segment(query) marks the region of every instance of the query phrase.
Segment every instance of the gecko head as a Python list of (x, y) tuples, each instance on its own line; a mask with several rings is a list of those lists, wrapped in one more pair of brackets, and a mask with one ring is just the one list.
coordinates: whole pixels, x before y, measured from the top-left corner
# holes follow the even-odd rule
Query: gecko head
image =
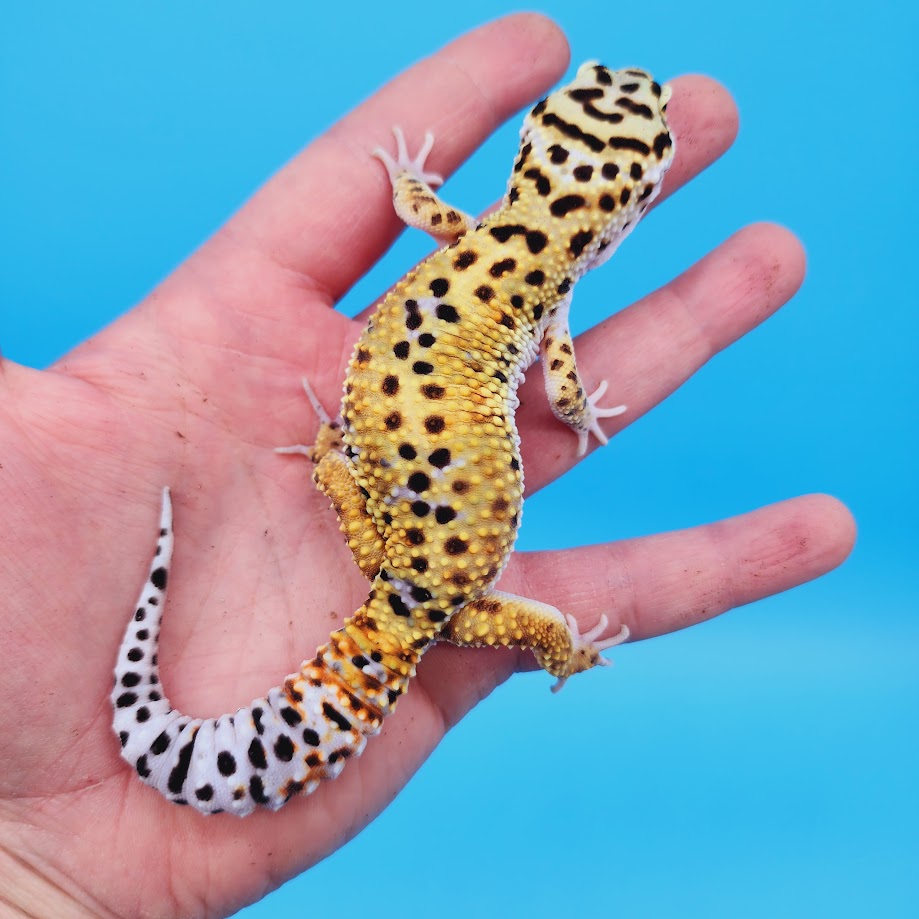
[(669, 86), (660, 86), (647, 72), (634, 68), (612, 71), (598, 62), (588, 62), (580, 67), (574, 80), (539, 102), (525, 118), (521, 134), (520, 150), (508, 192), (510, 203), (521, 202), (522, 208), (541, 212), (548, 220), (567, 221), (580, 240), (591, 239), (580, 248), (595, 258), (598, 247), (628, 233), (658, 194), (663, 177), (672, 162), (674, 149), (665, 113), (671, 93)]

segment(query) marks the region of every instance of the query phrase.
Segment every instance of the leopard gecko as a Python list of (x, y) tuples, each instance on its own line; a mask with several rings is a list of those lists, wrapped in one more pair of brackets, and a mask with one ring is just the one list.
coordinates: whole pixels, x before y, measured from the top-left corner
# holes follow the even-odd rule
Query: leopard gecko
[(523, 474), (514, 417), (522, 374), (540, 355), (552, 412), (576, 433), (578, 454), (585, 453), (590, 435), (607, 442), (598, 420), (626, 410), (599, 406), (605, 382), (589, 394), (577, 369), (568, 318), (574, 282), (607, 259), (653, 203), (675, 152), (664, 114), (671, 91), (640, 69), (613, 71), (592, 61), (579, 68), (575, 81), (542, 99), (524, 118), (518, 154), (502, 204), (481, 222), (444, 203), (432, 189), (441, 179), (423, 168), (434, 139), (429, 133), (418, 155), (410, 158), (402, 133), (396, 128), (396, 156), (376, 149), (391, 179), (395, 209), (405, 223), (426, 230), (444, 245), (392, 288), (368, 323), (350, 358), (339, 419), (332, 421), (306, 385), (321, 424), (313, 446), (285, 448), (310, 457), (317, 486), (331, 500), (357, 565), (371, 583), (368, 599), (300, 669), (247, 707), (217, 718), (195, 719), (172, 708), (159, 679), (157, 646), (174, 538), (168, 489), (164, 494), (157, 551), (118, 652), (112, 701), (121, 754), (142, 780), (171, 801), (207, 813), (248, 814), (259, 805), (273, 809), (335, 777), (395, 708), (426, 649), (439, 640), (461, 645), (526, 646), (560, 685), (573, 674), (606, 662), (599, 652), (627, 638), (627, 627), (605, 640), (606, 616), (586, 634), (554, 607), (494, 589), (515, 542), (521, 515)]

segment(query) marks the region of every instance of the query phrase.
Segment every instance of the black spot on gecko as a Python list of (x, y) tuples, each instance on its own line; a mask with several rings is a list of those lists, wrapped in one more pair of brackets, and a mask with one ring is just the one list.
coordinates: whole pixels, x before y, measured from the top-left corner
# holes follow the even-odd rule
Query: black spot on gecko
[(582, 231), (573, 235), (570, 241), (570, 250), (575, 258), (579, 257), (594, 238), (594, 234), (590, 231)]
[(569, 151), (557, 144), (554, 144), (548, 148), (550, 160), (553, 164), (562, 164), (569, 158)]
[(542, 303), (535, 305), (533, 311), (533, 315), (535, 320), (540, 320), (542, 316), (544, 308)]
[(161, 591), (165, 590), (167, 582), (168, 576), (166, 568), (162, 567), (159, 567), (150, 574), (150, 580), (154, 587)]
[(455, 323), (459, 321), (459, 315), (457, 311), (452, 305), (445, 303), (440, 303), (435, 310), (437, 318), (450, 323)]
[(134, 705), (137, 701), (138, 697), (136, 693), (132, 692), (127, 692), (120, 694), (116, 700), (116, 708), (125, 708)]
[(305, 743), (311, 746), (319, 746), (320, 742), (320, 738), (318, 734), (314, 729), (308, 727), (303, 730), (302, 736)]
[(429, 286), (432, 293), (435, 297), (442, 297), (446, 295), (450, 286), (448, 281), (443, 278), (438, 278), (431, 282)]
[(503, 225), (490, 228), (490, 233), (498, 242), (505, 243), (514, 235), (524, 234), (526, 230), (524, 226), (519, 224), (515, 225)]
[(155, 755), (159, 755), (165, 752), (170, 745), (170, 739), (167, 732), (163, 731), (155, 738), (150, 747), (151, 752)]
[(624, 188), (620, 195), (620, 203), (623, 205), (627, 204), (630, 198), (631, 192), (630, 188)]
[(261, 707), (254, 707), (251, 712), (255, 729), (258, 735), (260, 736), (264, 733), (265, 728), (262, 722), (262, 717), (264, 713)]
[(248, 749), (248, 758), (253, 767), (260, 769), (267, 769), (267, 761), (264, 747), (261, 741), (257, 738), (253, 738)]
[(424, 472), (414, 472), (409, 476), (408, 483), (408, 487), (419, 494), (429, 488), (431, 484), (430, 478)]
[(195, 790), (195, 795), (198, 800), (205, 801), (212, 800), (214, 792), (213, 788), (210, 784), (206, 784)]
[(402, 425), (402, 415), (397, 411), (393, 411), (385, 417), (384, 422), (387, 429), (391, 431), (396, 430)]
[(437, 384), (424, 384), (421, 389), (422, 394), (428, 399), (437, 400), (441, 399), (445, 393), (445, 388)]
[(653, 113), (649, 106), (641, 103), (637, 103), (625, 96), (617, 99), (615, 104), (619, 107), (624, 109), (640, 117), (650, 120), (653, 118)]
[(431, 363), (424, 361), (416, 361), (412, 367), (414, 373), (421, 375), (427, 375), (433, 372), (433, 366)]
[(260, 776), (255, 775), (250, 778), (249, 787), (249, 792), (255, 802), (261, 804), (265, 804), (269, 803), (269, 799), (265, 793), (263, 781)]
[(554, 200), (550, 206), (550, 211), (554, 217), (563, 217), (575, 210), (582, 208), (586, 203), (585, 199), (580, 195), (566, 195)]
[(443, 468), (450, 463), (451, 454), (448, 448), (438, 448), (429, 455), (428, 462), (432, 465), (438, 468)]
[(494, 289), (487, 285), (481, 285), (475, 289), (474, 293), (477, 298), (484, 302), (489, 302), (495, 295)]
[(516, 327), (516, 323), (514, 319), (511, 315), (507, 314), (502, 314), (500, 321), (501, 325), (511, 330), (512, 330)]
[(446, 540), (444, 544), (444, 548), (447, 553), (451, 555), (458, 555), (464, 553), (468, 548), (468, 543), (459, 537), (454, 536)]
[(356, 359), (357, 363), (361, 364), (369, 362), (371, 358), (370, 352), (365, 348), (359, 348), (356, 353)]
[(656, 137), (654, 141), (654, 152), (658, 159), (661, 159), (666, 149), (673, 145), (669, 133), (663, 132)]
[(431, 347), (435, 343), (436, 339), (434, 335), (430, 333), (422, 333), (418, 338), (418, 342), (421, 346), (426, 348)]
[(121, 685), (128, 688), (133, 687), (139, 684), (141, 677), (138, 673), (132, 672), (125, 672), (121, 678)]
[(393, 346), (393, 353), (398, 359), (403, 360), (408, 357), (410, 346), (408, 341), (403, 340), (397, 343)]
[(614, 163), (605, 163), (601, 170), (602, 178), (612, 181), (618, 176), (620, 170), (618, 165)]
[(433, 596), (429, 590), (420, 586), (415, 586), (411, 588), (411, 594), (413, 599), (420, 603), (423, 603), (431, 600)]
[(546, 234), (538, 230), (531, 230), (526, 233), (526, 241), (529, 251), (536, 255), (544, 249), (548, 242), (548, 238)]
[(605, 194), (600, 197), (599, 202), (598, 202), (601, 209), (606, 212), (612, 212), (616, 207), (616, 203), (614, 198), (610, 194)]
[(399, 456), (406, 460), (412, 460), (417, 457), (417, 453), (415, 449), (411, 444), (403, 443), (398, 449)]
[(384, 394), (389, 395), (393, 395), (397, 393), (399, 388), (399, 380), (397, 376), (389, 375), (382, 380), (381, 388)]
[(167, 786), (168, 790), (173, 794), (179, 794), (186, 780), (197, 735), (197, 729), (194, 735), (189, 742), (180, 750), (177, 762), (175, 766), (171, 771), (168, 779)]
[(135, 613), (134, 617), (135, 621), (139, 622), (145, 620), (146, 611), (142, 608), (138, 608)]
[(645, 143), (637, 138), (614, 136), (608, 139), (608, 144), (612, 149), (623, 150), (631, 150), (639, 153), (643, 155), (648, 155), (651, 148)]
[(119, 740), (121, 747), (125, 747), (129, 739), (129, 733), (126, 731), (119, 731)]
[(412, 503), (411, 508), (414, 515), (421, 518), (425, 517), (430, 511), (430, 505), (424, 501), (419, 500)]
[(293, 759), (294, 747), (292, 740), (286, 735), (279, 735), (274, 745), (274, 752), (278, 759), (284, 762), (289, 762)]
[(228, 777), (234, 774), (237, 768), (237, 763), (235, 757), (229, 751), (222, 751), (218, 754), (217, 761), (218, 770), (222, 776)]
[(429, 610), (427, 614), (430, 621), (435, 622), (441, 622), (445, 620), (447, 615), (445, 611), (436, 609), (431, 609), (433, 610)]
[(151, 773), (148, 763), (146, 754), (139, 756), (136, 765), (136, 771), (141, 778), (149, 777)]
[(542, 119), (544, 126), (557, 128), (559, 132), (567, 136), (580, 141), (585, 144), (588, 148), (595, 152), (599, 152), (604, 149), (605, 145), (601, 139), (589, 133), (585, 132), (576, 125), (564, 121), (553, 113), (547, 113)]
[(508, 258), (495, 263), (490, 267), (489, 272), (493, 278), (499, 278), (515, 269), (517, 264), (515, 259), (511, 258)]
[(543, 284), (545, 280), (545, 273), (540, 269), (536, 269), (525, 276), (526, 283), (535, 286), (539, 286)]
[(138, 723), (143, 723), (149, 720), (150, 712), (146, 705), (138, 708), (135, 714), (136, 719)]
[(640, 180), (643, 175), (643, 170), (641, 165), (637, 161), (631, 165), (630, 170), (630, 175), (633, 180)]
[(519, 295), (515, 295), (511, 297), (511, 305), (515, 308), (519, 309), (523, 307), (525, 302), (523, 297)]
[(443, 416), (431, 415), (424, 419), (424, 426), (429, 433), (439, 433), (445, 429), (445, 422)]
[(453, 263), (454, 268), (459, 271), (462, 271), (474, 264), (478, 257), (477, 253), (470, 250), (465, 250), (457, 255)]
[(419, 545), (424, 543), (425, 539), (423, 531), (417, 528), (410, 528), (406, 530), (406, 537), (411, 545)]
[(560, 295), (565, 295), (570, 291), (571, 287), (571, 281), (568, 277), (557, 287), (557, 293)]
[(411, 566), (416, 572), (423, 573), (428, 570), (428, 561), (424, 558), (418, 557), (411, 560)]
[(548, 179), (539, 169), (534, 167), (529, 169), (524, 173), (524, 177), (532, 179), (539, 195), (545, 197), (551, 193), (551, 184)]
[(280, 711), (281, 716), (286, 723), (291, 727), (295, 727), (302, 721), (302, 717), (297, 710), (288, 706), (284, 706)]
[(327, 718), (336, 724), (341, 731), (346, 731), (351, 730), (352, 726), (350, 721), (327, 702), (324, 702), (322, 707), (324, 713)]
[(440, 524), (445, 524), (456, 518), (457, 513), (451, 506), (444, 505), (436, 508), (435, 513), (435, 519)]
[(591, 180), (593, 173), (593, 166), (585, 164), (575, 168), (572, 173), (575, 179), (580, 182), (587, 182)]
[(576, 101), (588, 101), (603, 98), (605, 94), (602, 89), (594, 88), (580, 88), (573, 90), (569, 90), (567, 94), (571, 98)]

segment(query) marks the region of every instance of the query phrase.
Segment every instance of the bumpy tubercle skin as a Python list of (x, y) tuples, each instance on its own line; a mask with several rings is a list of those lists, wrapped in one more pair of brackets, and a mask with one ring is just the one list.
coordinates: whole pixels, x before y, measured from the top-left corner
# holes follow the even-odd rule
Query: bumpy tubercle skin
[(595, 642), (607, 619), (584, 635), (554, 607), (492, 589), (513, 550), (522, 510), (523, 478), (514, 414), (521, 375), (542, 350), (547, 392), (555, 415), (575, 431), (582, 454), (591, 433), (606, 442), (597, 420), (623, 411), (598, 407), (605, 384), (588, 397), (577, 369), (567, 317), (574, 282), (608, 258), (655, 198), (674, 152), (664, 113), (670, 92), (641, 70), (616, 71), (589, 62), (579, 69), (576, 80), (536, 105), (524, 121), (519, 152), (502, 206), (480, 223), (443, 203), (430, 188), (440, 177), (422, 172), (431, 137), (416, 160), (409, 159), (399, 131), (397, 159), (378, 151), (392, 178), (396, 211), (408, 222), (449, 243), (400, 281), (370, 320), (349, 364), (340, 423), (324, 418), (314, 447), (293, 449), (311, 456), (317, 486), (330, 498), (356, 562), (372, 584), (368, 599), (298, 672), (242, 710), (216, 719), (194, 719), (173, 709), (160, 686), (157, 646), (173, 539), (170, 500), (166, 491), (156, 555), (119, 653), (112, 696), (122, 754), (142, 779), (170, 800), (209, 813), (247, 814), (259, 805), (273, 808), (337, 775), (396, 706), (425, 650), (438, 639), (460, 645), (517, 645), (532, 648), (540, 665), (563, 682), (571, 675), (605, 661), (599, 654), (629, 633)]

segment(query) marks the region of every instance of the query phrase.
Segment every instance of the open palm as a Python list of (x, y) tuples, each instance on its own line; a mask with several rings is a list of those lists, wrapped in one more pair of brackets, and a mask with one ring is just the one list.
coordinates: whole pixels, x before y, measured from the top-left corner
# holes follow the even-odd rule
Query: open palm
[[(207, 818), (171, 804), (140, 783), (119, 756), (108, 703), (115, 652), (152, 549), (161, 486), (171, 484), (176, 507), (177, 551), (161, 645), (163, 680), (176, 707), (204, 718), (237, 708), (279, 682), (366, 598), (367, 585), (352, 562), (325, 499), (312, 489), (308, 462), (274, 455), (272, 446), (310, 439), (317, 427), (298, 385), (304, 374), (334, 412), (348, 356), (361, 326), (331, 308), (398, 232), (385, 173), (369, 156), (397, 121), (416, 139), (429, 127), (439, 137), (431, 167), (448, 174), (496, 125), (555, 81), (568, 61), (564, 41), (553, 25), (538, 16), (516, 16), (491, 24), (455, 42), (392, 83), (313, 144), (269, 183), (231, 222), (137, 308), (46, 372), (0, 364), (0, 491), (6, 534), (0, 565), (0, 876), (8, 879), (4, 896), (48, 915), (225, 915), (338, 848), (388, 803), (453, 723), (515, 670), (533, 665), (527, 654), (437, 647), (425, 659), (400, 710), (341, 778), (279, 812)], [(641, 639), (686, 625), (817, 576), (840, 562), (852, 543), (848, 513), (830, 498), (808, 496), (700, 529), (573, 551), (514, 555), (500, 587), (557, 605), (589, 627), (607, 610)], [(804, 262), (796, 240), (775, 226), (755, 226), (740, 232), (677, 280), (581, 337), (577, 354), (587, 380), (605, 378), (632, 420), (662, 399), (710, 357), (782, 305), (800, 284)], [(735, 111), (724, 90), (701, 76), (675, 79), (669, 112), (678, 154), (663, 191), (671, 193), (725, 150), (736, 132)], [(553, 417), (534, 373), (518, 413), (529, 492), (560, 476), (576, 459), (575, 440)]]

